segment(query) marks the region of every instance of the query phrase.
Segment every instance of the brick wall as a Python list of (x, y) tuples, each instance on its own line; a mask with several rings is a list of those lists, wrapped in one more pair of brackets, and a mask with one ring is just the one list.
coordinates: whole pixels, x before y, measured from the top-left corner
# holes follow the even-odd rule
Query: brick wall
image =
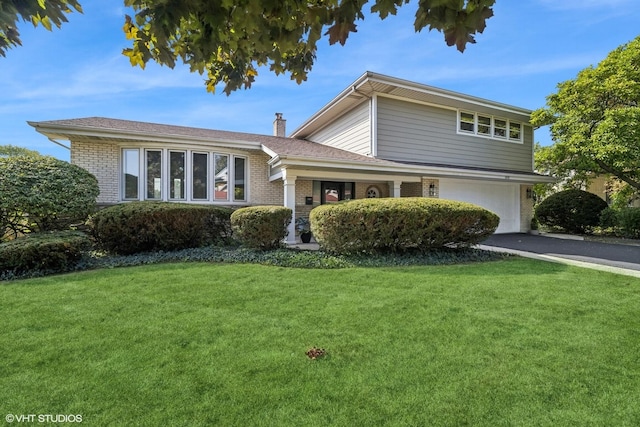
[(85, 169), (91, 173), (97, 178), (99, 183), (100, 193), (97, 199), (97, 204), (114, 204), (118, 202), (119, 194), (118, 181), (119, 183), (119, 149), (116, 144), (87, 140), (73, 140), (71, 143), (71, 163), (79, 166)]
[(531, 221), (533, 217), (533, 198), (527, 198), (527, 188), (532, 192), (533, 191), (532, 186), (528, 185), (520, 185), (520, 232), (528, 232), (531, 228)]
[(252, 205), (278, 205), (282, 206), (284, 202), (284, 189), (282, 180), (278, 180), (270, 182), (268, 177), (269, 169), (267, 162), (270, 158), (267, 154), (260, 152), (251, 152), (248, 156), (250, 172), (249, 203)]

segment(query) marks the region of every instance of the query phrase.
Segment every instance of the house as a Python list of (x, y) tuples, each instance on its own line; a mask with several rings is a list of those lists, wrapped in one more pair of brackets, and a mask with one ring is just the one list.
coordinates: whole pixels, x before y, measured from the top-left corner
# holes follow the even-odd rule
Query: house
[[(421, 196), (473, 202), (494, 212), (501, 218), (497, 233), (528, 232), (532, 215), (532, 184), (554, 180), (533, 172), (534, 129), (529, 122), (530, 110), (504, 104), (370, 72), (367, 72), (286, 137), (283, 115), (276, 112), (273, 136), (147, 123), (95, 117), (28, 123), (54, 142), (69, 141), (72, 162), (92, 172), (98, 179), (100, 187), (99, 203), (105, 205), (137, 200), (161, 200), (236, 206), (274, 204), (287, 206), (294, 210), (294, 217), (307, 215), (314, 206), (352, 198)], [(293, 221), (287, 239), (295, 242)]]

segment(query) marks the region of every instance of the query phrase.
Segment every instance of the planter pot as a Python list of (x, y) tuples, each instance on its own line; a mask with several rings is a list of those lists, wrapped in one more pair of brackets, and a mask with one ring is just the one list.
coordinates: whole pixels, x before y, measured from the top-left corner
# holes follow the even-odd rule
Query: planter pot
[(312, 235), (312, 233), (311, 232), (307, 232), (305, 233), (301, 233), (300, 236), (302, 243), (309, 243), (311, 239)]

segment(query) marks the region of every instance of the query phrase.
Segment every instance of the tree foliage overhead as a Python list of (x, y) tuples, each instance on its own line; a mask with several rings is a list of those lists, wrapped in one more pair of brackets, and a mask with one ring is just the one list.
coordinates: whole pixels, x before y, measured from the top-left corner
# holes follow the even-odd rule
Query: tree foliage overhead
[[(134, 17), (127, 16), (123, 29), (132, 46), (123, 50), (133, 66), (144, 67), (150, 60), (173, 68), (178, 59), (188, 65), (192, 71), (207, 75), (206, 88), (213, 93), (218, 83), (224, 83), (224, 92), (228, 94), (242, 87), (249, 88), (254, 81), (260, 66), (268, 66), (275, 74), (289, 73), (292, 79), (300, 83), (305, 80), (315, 61), (318, 41), (327, 35), (329, 44), (339, 43), (344, 45), (350, 34), (357, 31), (356, 21), (365, 19), (365, 13), (377, 14), (382, 20), (397, 13), (398, 8), (408, 4), (411, 0), (375, 0), (367, 7), (368, 0), (124, 0), (124, 4), (135, 12)], [(493, 14), (494, 0), (418, 0), (414, 28), (418, 32), (424, 29), (442, 31), (447, 44), (463, 52), (468, 43), (475, 43), (475, 34), (484, 32), (486, 22)], [(82, 13), (78, 0), (1, 0), (0, 5), (0, 55), (4, 56), (7, 49), (21, 44), (16, 24), (19, 19), (50, 29), (67, 21), (65, 15), (75, 10)]]
[(0, 3), (0, 55), (5, 56), (7, 49), (21, 45), (20, 35), (17, 27), (17, 23), (20, 19), (31, 22), (35, 26), (41, 25), (50, 31), (54, 25), (59, 28), (67, 19), (65, 15), (72, 12), (72, 8), (79, 12), (83, 12), (81, 6), (77, 0), (2, 0)]
[(575, 181), (584, 181), (601, 174), (613, 176), (624, 182), (636, 191), (640, 191), (640, 36), (613, 51), (595, 67), (590, 67), (580, 72), (576, 78), (559, 84), (557, 93), (547, 96), (547, 106), (534, 112), (532, 116), (532, 123), (538, 126), (549, 125), (555, 145), (539, 149), (536, 153), (536, 169), (549, 171), (559, 176)]
[[(125, 4), (137, 11), (133, 18), (128, 17), (123, 30), (134, 46), (123, 51), (133, 65), (144, 67), (149, 60), (172, 67), (179, 58), (193, 70), (207, 75), (206, 90), (213, 92), (219, 83), (224, 83), (224, 92), (228, 94), (241, 87), (249, 88), (256, 78), (258, 67), (268, 65), (275, 74), (287, 73), (299, 83), (305, 81), (316, 57), (317, 42), (326, 35), (330, 44), (344, 44), (351, 33), (357, 31), (356, 21), (364, 19), (366, 0), (269, 0), (265, 1), (245, 0), (125, 0)], [(468, 43), (475, 43), (474, 34), (484, 31), (487, 19), (493, 16), (492, 7), (496, 0), (419, 0), (414, 25), (416, 32), (425, 28), (442, 32), (448, 45), (455, 46), (462, 52)], [(399, 7), (408, 4), (410, 0), (375, 0), (368, 10), (383, 19), (396, 14)]]

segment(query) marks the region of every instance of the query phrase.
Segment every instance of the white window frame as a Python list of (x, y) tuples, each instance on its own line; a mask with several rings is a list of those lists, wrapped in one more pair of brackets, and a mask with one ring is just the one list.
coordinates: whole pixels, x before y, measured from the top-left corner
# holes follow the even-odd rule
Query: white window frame
[[(120, 200), (124, 202), (149, 200), (154, 201), (188, 202), (193, 203), (209, 203), (223, 205), (246, 205), (250, 199), (250, 160), (248, 156), (213, 150), (204, 150), (200, 149), (188, 150), (177, 148), (157, 148), (150, 145), (141, 147), (121, 147), (120, 152), (119, 184)], [(184, 193), (181, 198), (170, 198), (170, 155), (175, 152), (184, 153), (185, 157), (184, 186)], [(207, 199), (193, 197), (193, 154), (207, 155)], [(148, 152), (160, 152), (161, 157), (160, 174), (160, 190), (161, 196), (157, 198), (147, 198)], [(125, 198), (126, 152), (138, 152), (138, 198)], [(227, 157), (228, 178), (226, 199), (215, 199), (215, 158), (216, 154)], [(244, 199), (236, 199), (235, 194), (236, 181), (235, 176), (235, 165), (236, 159), (244, 159)]]
[[(483, 138), (486, 138), (522, 144), (523, 142), (525, 125), (523, 122), (513, 121), (506, 118), (491, 115), (483, 113), (474, 112), (467, 110), (458, 110), (457, 115), (457, 133), (463, 135), (470, 135)], [(479, 117), (490, 119), (490, 128), (488, 133), (480, 132), (480, 126), (488, 126), (484, 123), (480, 123)], [(462, 125), (472, 123), (467, 119), (463, 121), (463, 115), (473, 115), (473, 130), (463, 129)], [(496, 121), (502, 121), (505, 123), (504, 132), (504, 136), (497, 134)], [(518, 134), (519, 138), (511, 138), (511, 124), (513, 124), (514, 128), (519, 127)], [(503, 129), (501, 126), (499, 129)]]

